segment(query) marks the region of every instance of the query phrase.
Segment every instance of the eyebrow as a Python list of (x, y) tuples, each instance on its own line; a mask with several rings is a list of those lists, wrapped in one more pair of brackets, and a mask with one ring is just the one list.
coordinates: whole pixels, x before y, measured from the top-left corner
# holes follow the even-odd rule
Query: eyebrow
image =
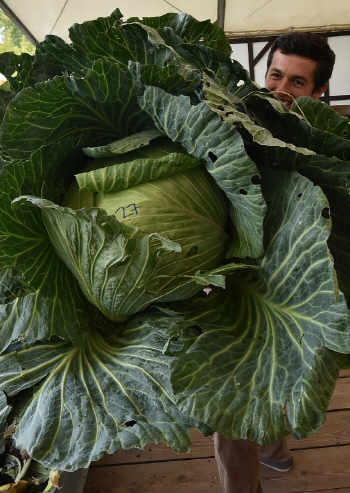
[[(296, 78), (305, 82), (308, 82), (308, 80), (305, 76), (301, 75), (293, 75), (292, 77)], [(283, 75), (281, 70), (280, 70), (276, 68), (270, 67), (269, 72), (274, 72), (280, 75)]]

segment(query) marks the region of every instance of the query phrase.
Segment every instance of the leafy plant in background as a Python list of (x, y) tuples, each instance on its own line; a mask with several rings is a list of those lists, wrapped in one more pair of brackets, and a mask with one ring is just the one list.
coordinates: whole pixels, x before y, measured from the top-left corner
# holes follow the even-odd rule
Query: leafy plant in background
[[(301, 439), (321, 427), (338, 372), (350, 350), (349, 313), (345, 299), (350, 295), (348, 214), (350, 167), (349, 122), (322, 103), (301, 97), (290, 112), (269, 93), (252, 82), (243, 68), (230, 58), (230, 47), (221, 29), (208, 21), (200, 22), (185, 14), (169, 14), (161, 17), (123, 20), (118, 9), (110, 16), (71, 27), (69, 44), (52, 34), (36, 47), (35, 56), (5, 53), (0, 60), (0, 71), (7, 76), (11, 91), (1, 91), (4, 111), (1, 129), (2, 167), (0, 182), (1, 355), (0, 364), (2, 398), (1, 431), (12, 425), (17, 447), (48, 470), (72, 471), (117, 450), (143, 446), (150, 441), (166, 441), (177, 453), (189, 450), (188, 428), (197, 426), (205, 435), (217, 431), (229, 437), (269, 442), (291, 433)], [(56, 483), (44, 483), (47, 492)]]
[(3, 53), (12, 50), (17, 54), (24, 52), (28, 53), (33, 54), (34, 50), (35, 49), (33, 45), (23, 34), (11, 20), (5, 14), (1, 8), (0, 11), (0, 52)]

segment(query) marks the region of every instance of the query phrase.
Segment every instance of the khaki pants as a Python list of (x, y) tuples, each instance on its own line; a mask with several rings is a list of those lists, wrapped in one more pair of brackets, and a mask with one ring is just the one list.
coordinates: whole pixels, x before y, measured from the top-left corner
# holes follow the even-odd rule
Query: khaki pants
[(214, 435), (214, 443), (215, 457), (217, 462), (223, 493), (262, 493), (259, 476), (260, 476), (260, 462), (259, 457), (262, 456), (266, 459), (270, 459), (276, 461), (288, 459), (291, 455), (285, 440), (280, 440), (271, 447), (260, 447), (257, 443), (244, 440), (230, 440), (216, 433)]

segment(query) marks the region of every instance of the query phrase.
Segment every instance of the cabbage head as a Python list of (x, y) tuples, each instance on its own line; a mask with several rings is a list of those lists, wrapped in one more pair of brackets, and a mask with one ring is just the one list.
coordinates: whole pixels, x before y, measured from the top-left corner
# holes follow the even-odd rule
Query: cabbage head
[(52, 35), (37, 45), (35, 55), (0, 54), (0, 70), (9, 80), (0, 92), (2, 124), (0, 131), (0, 362), (1, 434), (10, 429), (18, 446), (47, 468), (72, 471), (119, 449), (142, 448), (150, 441), (166, 441), (177, 453), (190, 449), (189, 428), (196, 427), (207, 435), (216, 431), (228, 437), (268, 443), (290, 434), (302, 439), (321, 427), (340, 367), (348, 365), (350, 346), (349, 300), (350, 294), (350, 241), (349, 190), (350, 162), (349, 123), (321, 102), (302, 97), (289, 112), (268, 90), (258, 87), (239, 63), (231, 59), (231, 48), (220, 26), (181, 13), (124, 21), (118, 8), (110, 16), (71, 26), (69, 44)]
[[(173, 173), (169, 176), (157, 178), (153, 180), (139, 183), (126, 189), (94, 192), (79, 189), (73, 182), (65, 202), (69, 207), (96, 207), (105, 210), (107, 214), (115, 216), (118, 221), (138, 229), (144, 234), (151, 235), (155, 233), (178, 244), (180, 248), (176, 251), (167, 251), (159, 260), (154, 280), (148, 285), (147, 290), (155, 293), (182, 283), (198, 271), (208, 271), (223, 264), (227, 239), (228, 207), (224, 194), (206, 170), (203, 163), (193, 160), (197, 166), (180, 173)], [(130, 171), (137, 166), (143, 166), (145, 174), (148, 167), (154, 171), (158, 166), (163, 166), (165, 160), (191, 160), (185, 153), (169, 153), (173, 146), (168, 145), (166, 151), (161, 149), (146, 150), (147, 158), (134, 162), (124, 162), (124, 168)], [(104, 170), (98, 158), (95, 163), (88, 164), (88, 168), (98, 167), (100, 175), (108, 173), (107, 160), (103, 160)], [(120, 165), (111, 165), (115, 190), (119, 188)], [(84, 179), (94, 183), (94, 172), (90, 177), (85, 175)], [(105, 188), (102, 177), (98, 187), (100, 191)], [(140, 150), (139, 155), (146, 154)]]

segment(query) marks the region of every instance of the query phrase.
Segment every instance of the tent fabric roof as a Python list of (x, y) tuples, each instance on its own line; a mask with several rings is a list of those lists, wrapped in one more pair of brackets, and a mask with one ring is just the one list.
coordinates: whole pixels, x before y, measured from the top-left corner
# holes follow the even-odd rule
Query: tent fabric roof
[(125, 19), (132, 17), (156, 16), (171, 12), (186, 12), (201, 20), (210, 19), (214, 21), (219, 19), (228, 36), (250, 36), (280, 33), (291, 29), (298, 30), (329, 31), (335, 30), (350, 31), (350, 12), (348, 0), (246, 0), (194, 0), (190, 2), (186, 0), (152, 0), (148, 2), (137, 0), (105, 0), (97, 2), (93, 0), (39, 0), (0, 0), (0, 6), (6, 13), (32, 41), (42, 41), (47, 34), (55, 34), (68, 41), (68, 28), (74, 23), (79, 23), (102, 16), (110, 15), (113, 10), (118, 7), (121, 11)]

